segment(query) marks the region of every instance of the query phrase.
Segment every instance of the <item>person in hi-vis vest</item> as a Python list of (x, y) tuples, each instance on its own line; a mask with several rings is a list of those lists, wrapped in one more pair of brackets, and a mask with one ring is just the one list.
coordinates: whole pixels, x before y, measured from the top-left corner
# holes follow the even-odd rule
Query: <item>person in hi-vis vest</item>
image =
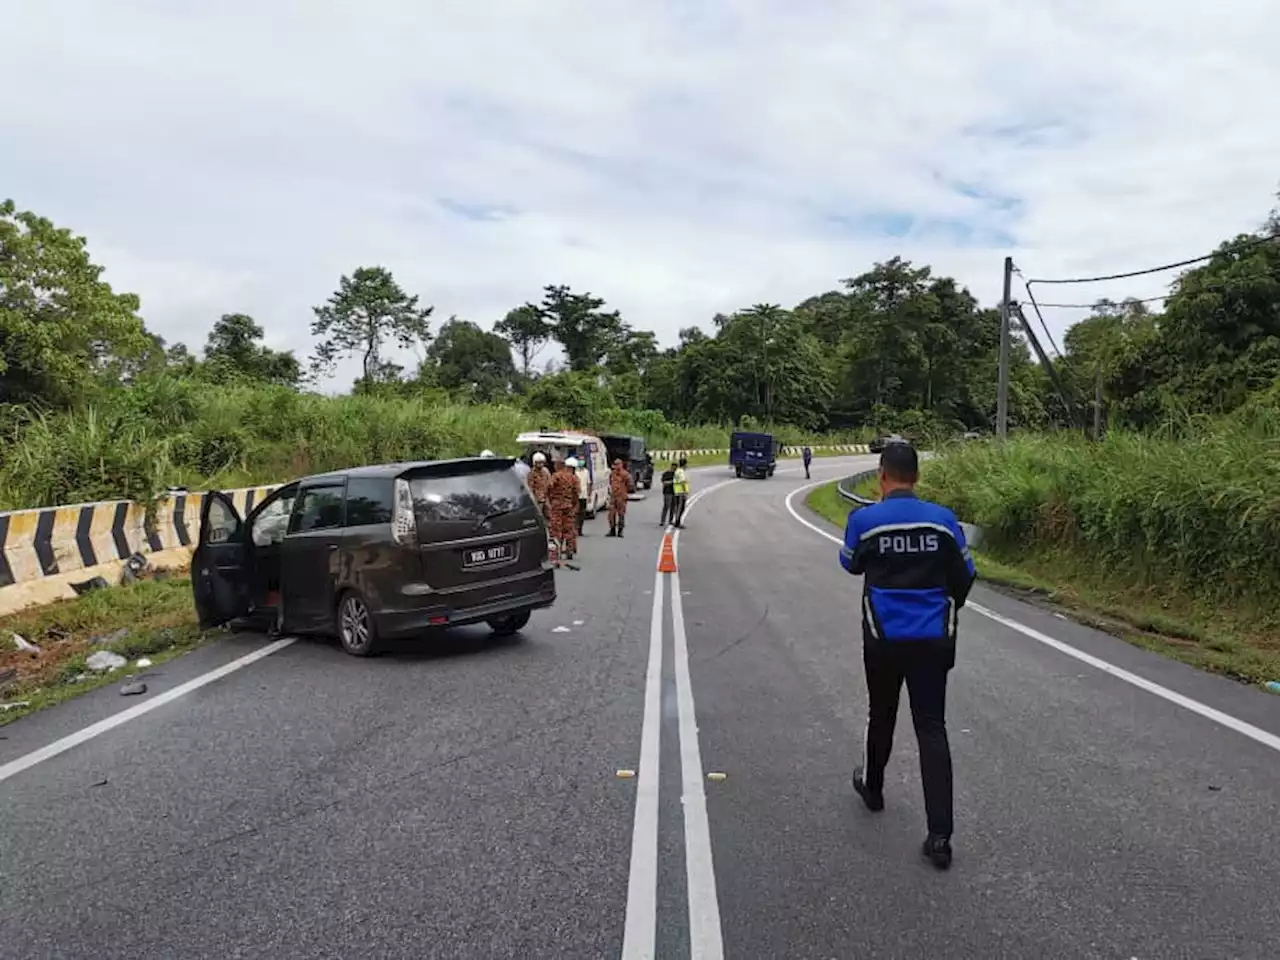
[(672, 489), (674, 500), (673, 525), (678, 528), (683, 527), (683, 516), (687, 505), (689, 486), (686, 469), (688, 459), (682, 456), (679, 460), (673, 479), (673, 485)]

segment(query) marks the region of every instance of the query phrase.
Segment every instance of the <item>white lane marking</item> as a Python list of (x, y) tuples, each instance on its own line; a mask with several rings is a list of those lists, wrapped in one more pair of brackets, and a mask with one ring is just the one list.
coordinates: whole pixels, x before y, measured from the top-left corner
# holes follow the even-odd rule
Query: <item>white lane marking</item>
[(73, 748), (111, 730), (270, 655), (294, 643), (296, 639), (291, 637), (278, 640), (158, 695), (153, 698), (91, 725), (34, 751), (0, 766), (0, 783), (27, 769)]
[(703, 778), (696, 717), (688, 659), (688, 651), (678, 573), (672, 573), (673, 649), (677, 693), (682, 774), (682, 802), (684, 815), (687, 892), (690, 933), (690, 955), (693, 960), (722, 960), (724, 951)]
[[(664, 589), (665, 574), (655, 572), (653, 599), (645, 693), (622, 954), (622, 960), (653, 960), (656, 948), (656, 900), (658, 872), (659, 785)], [(686, 855), (689, 894), (690, 934), (695, 957), (721, 958), (723, 954), (717, 897), (713, 869), (689, 672), (682, 606), (673, 606), (673, 622), (678, 624), (676, 666), (679, 728), (685, 813)], [(695, 493), (686, 505), (686, 514), (703, 496), (738, 479), (731, 477)], [(700, 814), (694, 815), (701, 822), (690, 825), (690, 795), (697, 795)], [(680, 595), (678, 580), (672, 580), (673, 603), (678, 604)], [(680, 531), (668, 526), (667, 532), (673, 532), (673, 550), (677, 547)], [(697, 785), (691, 790), (690, 776)]]
[(659, 778), (662, 666), (663, 574), (655, 572), (649, 648), (635, 806), (622, 956), (623, 960), (651, 960), (655, 955), (658, 852)]
[[(1274, 750), (1280, 753), (1280, 737), (1262, 729), (1117, 666), (971, 601), (966, 607), (1025, 636), (1145, 691), (1166, 700)], [(843, 540), (800, 516), (791, 502), (797, 494), (828, 481), (819, 481), (798, 488), (786, 496), (785, 504), (792, 517), (803, 525), (831, 541), (841, 545)]]
[(967, 607), (1030, 638), (1139, 688), (1202, 716), (1274, 750), (1280, 752), (1280, 737), (1232, 716), (1078, 649), (971, 601)]
[[(670, 575), (672, 584), (673, 649), (676, 682), (682, 776), (682, 803), (684, 816), (687, 892), (690, 932), (691, 960), (723, 960), (724, 950), (701, 761), (679, 576), (678, 572)], [(690, 499), (685, 514), (705, 496), (721, 487), (738, 482), (735, 478), (708, 487)], [(673, 550), (678, 562), (680, 530), (675, 530), (673, 538)]]

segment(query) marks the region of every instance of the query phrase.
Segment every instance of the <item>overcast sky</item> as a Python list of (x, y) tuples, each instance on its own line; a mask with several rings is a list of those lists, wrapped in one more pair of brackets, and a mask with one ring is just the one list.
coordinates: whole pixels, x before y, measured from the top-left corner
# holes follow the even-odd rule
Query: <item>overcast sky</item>
[[(1009, 253), (1029, 277), (1129, 270), (1197, 254), (1262, 222), (1280, 184), (1280, 4), (1273, 0), (711, 0), (292, 0), (2, 0), (0, 22), (6, 81), (0, 85), (0, 194), (83, 234), (114, 287), (139, 293), (150, 329), (197, 348), (220, 313), (249, 312), (266, 327), (270, 344), (309, 354), (311, 312), (356, 265), (384, 264), (443, 321), (452, 313), (487, 326), (552, 282), (592, 291), (670, 345), (678, 329), (758, 301), (793, 304), (898, 253), (956, 276), (987, 304), (998, 298), (1002, 258)], [(1161, 294), (1169, 277), (1147, 277), (1121, 284), (1056, 289), (1072, 300)], [(1055, 335), (1078, 313), (1052, 311)]]

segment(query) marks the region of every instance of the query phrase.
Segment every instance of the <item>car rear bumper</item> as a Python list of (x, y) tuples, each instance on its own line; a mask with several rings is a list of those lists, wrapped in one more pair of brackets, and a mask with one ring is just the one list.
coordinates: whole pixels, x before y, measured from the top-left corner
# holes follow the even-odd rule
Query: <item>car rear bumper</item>
[(472, 590), (450, 594), (447, 601), (424, 605), (405, 610), (383, 610), (376, 615), (379, 632), (384, 638), (420, 634), (430, 630), (481, 622), (494, 618), (551, 606), (557, 598), (553, 570), (549, 569), (513, 582), (485, 585)]

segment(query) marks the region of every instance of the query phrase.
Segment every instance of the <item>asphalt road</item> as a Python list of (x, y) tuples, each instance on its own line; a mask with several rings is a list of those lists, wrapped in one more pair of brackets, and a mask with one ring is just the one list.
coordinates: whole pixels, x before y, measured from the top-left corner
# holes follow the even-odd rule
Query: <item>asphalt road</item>
[[(790, 462), (770, 481), (735, 481), (722, 469), (699, 471), (676, 576), (654, 573), (660, 539), (655, 498), (633, 504), (626, 540), (604, 539), (604, 519), (589, 522), (579, 570), (561, 573), (559, 604), (535, 617), (521, 639), (496, 643), (479, 627), (361, 661), (324, 642), (301, 640), (184, 693), (182, 686), (267, 645), (265, 637), (235, 636), (164, 666), (142, 701), (181, 695), (51, 756), (32, 754), (139, 704), (109, 688), (0, 729), (0, 957), (463, 957), (1024, 958), (1238, 958), (1279, 956), (1280, 866), (1272, 852), (1280, 798), (1280, 700), (1180, 666), (979, 587), (962, 617), (961, 655), (950, 686), (949, 721), (956, 768), (956, 864), (939, 874), (919, 858), (923, 814), (910, 721), (904, 701), (883, 815), (872, 817), (857, 804), (847, 780), (866, 716), (857, 627), (858, 584), (838, 567), (835, 545), (794, 517), (785, 501), (805, 480)], [(869, 458), (815, 461), (815, 481), (854, 472)], [(1083, 662), (1035, 635), (1099, 660)]]

